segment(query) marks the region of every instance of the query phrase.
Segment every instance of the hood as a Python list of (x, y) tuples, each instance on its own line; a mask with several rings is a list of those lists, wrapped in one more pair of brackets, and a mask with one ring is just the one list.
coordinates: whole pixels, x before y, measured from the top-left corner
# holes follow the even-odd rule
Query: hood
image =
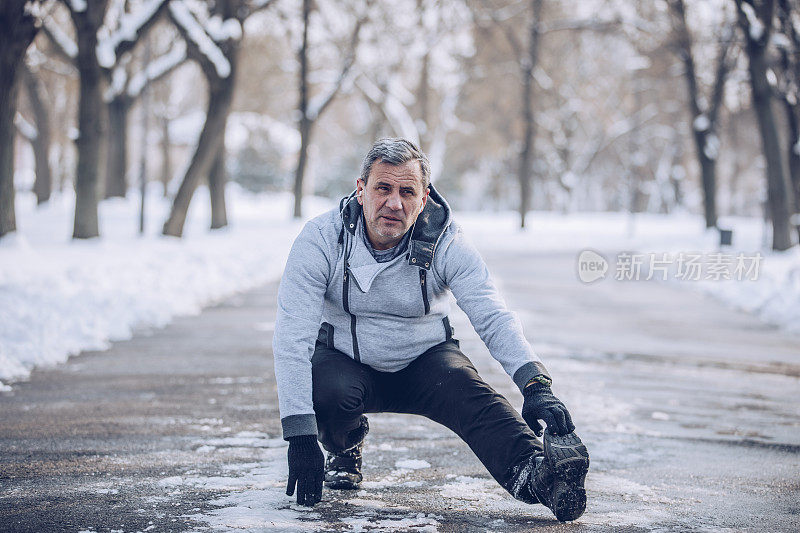
[[(431, 183), (429, 186), (430, 192), (425, 206), (412, 227), (412, 233), (410, 241), (410, 252), (408, 258), (408, 264), (428, 270), (432, 266), (436, 246), (440, 238), (451, 222), (451, 210), (445, 199), (438, 192)], [(343, 232), (348, 231), (351, 235), (355, 234), (357, 223), (362, 211), (362, 206), (358, 203), (354, 191), (340, 201), (340, 211), (344, 229), (340, 235), (339, 242), (343, 242)]]

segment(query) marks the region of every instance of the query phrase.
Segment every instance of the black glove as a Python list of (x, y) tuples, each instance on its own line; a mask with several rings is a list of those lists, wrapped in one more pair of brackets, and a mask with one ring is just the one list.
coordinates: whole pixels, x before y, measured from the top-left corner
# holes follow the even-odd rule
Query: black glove
[(537, 436), (542, 436), (542, 427), (539, 420), (544, 420), (549, 431), (553, 434), (566, 434), (572, 432), (575, 428), (570, 415), (564, 404), (552, 394), (550, 387), (539, 383), (533, 383), (523, 390), (524, 401), (522, 411), (522, 417)]
[(297, 501), (298, 505), (312, 506), (321, 500), (324, 472), (324, 458), (315, 435), (303, 435), (289, 438), (288, 456), (289, 476), (286, 493), (288, 496), (292, 496), (297, 484)]

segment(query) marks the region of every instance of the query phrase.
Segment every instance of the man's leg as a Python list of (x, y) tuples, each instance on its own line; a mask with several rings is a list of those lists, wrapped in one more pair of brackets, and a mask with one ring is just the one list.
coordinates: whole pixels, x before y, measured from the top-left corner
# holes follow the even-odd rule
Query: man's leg
[(358, 430), (363, 426), (363, 413), (376, 411), (375, 377), (377, 372), (366, 365), (356, 362), (346, 354), (317, 342), (312, 360), (313, 403), (317, 421), (320, 442), (327, 451), (338, 452), (349, 448), (358, 443), (363, 437)]
[(400, 386), (393, 390), (389, 410), (423, 415), (449, 428), (465, 441), (495, 479), (516, 497), (526, 500), (525, 495), (513, 492), (513, 483), (517, 477), (519, 465), (529, 464), (531, 457), (543, 454), (542, 444), (517, 412), (504, 397), (495, 391), (482, 379), (468, 358), (461, 352), (457, 341), (450, 340), (433, 347), (420, 356), (404, 369), (396, 373), (396, 379), (392, 381)]

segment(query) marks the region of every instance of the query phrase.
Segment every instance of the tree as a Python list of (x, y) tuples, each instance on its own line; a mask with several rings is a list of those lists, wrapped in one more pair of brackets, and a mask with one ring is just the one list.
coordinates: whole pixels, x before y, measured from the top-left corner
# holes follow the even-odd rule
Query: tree
[[(730, 53), (733, 23), (723, 31), (716, 62), (714, 78), (710, 98), (706, 98), (702, 93), (696, 70), (693, 40), (686, 21), (686, 8), (684, 0), (670, 0), (669, 5), (675, 37), (674, 47), (684, 67), (684, 76), (686, 81), (689, 107), (692, 119), (692, 132), (701, 173), (701, 181), (703, 193), (706, 228), (715, 227), (717, 223), (716, 200), (716, 164), (719, 146), (719, 139), (717, 135), (719, 111), (723, 100), (726, 77), (732, 67), (731, 59), (736, 57)], [(708, 101), (706, 106), (701, 103)]]
[[(107, 15), (109, 0), (61, 0), (68, 9), (74, 26), (78, 45), (75, 49), (54, 25), (46, 25), (45, 31), (60, 54), (75, 61), (79, 72), (80, 88), (78, 119), (79, 136), (77, 141), (78, 159), (75, 181), (76, 202), (73, 238), (93, 238), (99, 235), (97, 208), (103, 170), (101, 166), (107, 153), (108, 111), (104, 98), (103, 85), (114, 69), (135, 46), (140, 37), (153, 25), (166, 5), (167, 0), (146, 0), (132, 13), (121, 12), (122, 4), (114, 3), (115, 11)], [(114, 135), (124, 135), (124, 131), (114, 131)], [(98, 33), (107, 35), (102, 39), (98, 39)]]
[(125, 197), (127, 190), (126, 176), (128, 167), (127, 146), (127, 136), (128, 118), (130, 110), (149, 86), (167, 76), (186, 60), (186, 44), (182, 41), (177, 41), (168, 51), (133, 74), (127, 72), (126, 64), (118, 64), (110, 75), (113, 82), (107, 94), (110, 132), (107, 159), (105, 197)]
[(436, 181), (443, 170), (448, 137), (458, 126), (457, 106), (469, 77), (468, 57), (474, 53), (469, 9), (460, 0), (436, 1), (416, 0), (417, 20), (403, 17), (409, 5), (381, 4), (373, 18), (391, 21), (385, 27), (376, 20), (366, 27), (362, 41), (365, 48), (382, 50), (380, 54), (366, 54), (359, 61), (359, 72), (355, 80), (356, 87), (368, 104), (371, 111), (369, 143), (382, 135), (382, 131), (417, 142), (427, 154), (431, 163), (431, 181)]
[(298, 218), (302, 216), (302, 206), (303, 186), (308, 156), (308, 148), (311, 142), (314, 127), (319, 118), (329, 106), (341, 89), (353, 66), (361, 28), (365, 21), (365, 15), (357, 17), (346, 48), (342, 58), (338, 73), (332, 86), (325, 92), (318, 94), (314, 99), (310, 99), (311, 85), (309, 79), (310, 70), (309, 65), (310, 52), (309, 47), (309, 27), (311, 22), (312, 8), (312, 0), (303, 0), (302, 11), (302, 40), (297, 52), (297, 57), (299, 65), (298, 87), (299, 91), (298, 108), (298, 128), (301, 137), (301, 141), (294, 181), (294, 217)]
[[(526, 214), (530, 207), (532, 187), (532, 163), (534, 159), (538, 110), (534, 108), (535, 84), (539, 67), (541, 39), (544, 34), (565, 31), (606, 31), (616, 25), (618, 21), (606, 21), (595, 18), (554, 20), (547, 24), (542, 20), (543, 0), (529, 0), (529, 2), (511, 5), (501, 9), (493, 6), (486, 10), (475, 13), (476, 26), (485, 28), (488, 21), (493, 27), (501, 30), (511, 48), (511, 56), (519, 73), (520, 89), (520, 104), (522, 108), (522, 137), (517, 154), (518, 159), (516, 173), (519, 186), (519, 200), (518, 207), (521, 228), (525, 228)], [(524, 27), (518, 23), (520, 19), (525, 20), (524, 33), (520, 38), (517, 28)]]
[(97, 205), (98, 199), (98, 186), (101, 157), (101, 148), (105, 140), (106, 131), (102, 93), (102, 72), (96, 53), (98, 42), (97, 34), (106, 12), (108, 0), (89, 0), (85, 1), (66, 2), (76, 31), (77, 41), (77, 52), (76, 61), (79, 73), (80, 87), (78, 118), (79, 136), (77, 140), (78, 160), (75, 179), (76, 201), (73, 234), (73, 238), (91, 238), (99, 236)]
[[(780, 57), (780, 70), (782, 77), (777, 89), (786, 112), (788, 169), (793, 191), (795, 217), (800, 218), (800, 55), (800, 32), (793, 22), (793, 17), (800, 16), (800, 7), (796, 0), (778, 0), (778, 16), (780, 27), (780, 32), (774, 40), (778, 46)], [(798, 236), (800, 238), (800, 222), (797, 222)]]
[(259, 10), (271, 5), (271, 1), (220, 0), (211, 6), (203, 4), (202, 9), (190, 10), (189, 5), (180, 0), (173, 0), (169, 5), (169, 15), (187, 45), (187, 56), (199, 65), (207, 82), (209, 95), (205, 121), (190, 163), (175, 197), (170, 214), (163, 227), (163, 234), (180, 238), (192, 196), (202, 178), (208, 177), (212, 211), (211, 229), (221, 228), (228, 224), (224, 200), (224, 138), (227, 119), (233, 98), (242, 34), (242, 26), (246, 19)]
[(775, 0), (736, 0), (739, 25), (744, 33), (753, 106), (760, 132), (763, 153), (766, 161), (767, 199), (769, 214), (772, 221), (773, 236), (772, 249), (777, 250), (786, 250), (792, 246), (792, 238), (790, 228), (790, 212), (791, 190), (784, 164), (775, 116), (772, 107), (772, 97), (773, 91), (768, 80), (769, 61), (768, 56), (768, 47), (773, 30), (773, 19), (775, 12)]
[(51, 144), (51, 130), (49, 114), (46, 103), (47, 98), (43, 85), (35, 73), (31, 71), (30, 67), (23, 62), (21, 66), (21, 77), (34, 118), (35, 125), (32, 131), (33, 135), (24, 135), (31, 144), (34, 153), (35, 167), (35, 173), (34, 192), (37, 198), (37, 204), (41, 205), (49, 200), (52, 189), (52, 176), (50, 167), (49, 156)]
[(23, 60), (27, 49), (38, 31), (34, 10), (38, 8), (38, 3), (32, 3), (27, 0), (4, 0), (0, 6), (0, 238), (6, 234), (16, 230), (16, 219), (14, 205), (14, 143), (16, 130), (14, 120), (16, 112), (17, 82)]

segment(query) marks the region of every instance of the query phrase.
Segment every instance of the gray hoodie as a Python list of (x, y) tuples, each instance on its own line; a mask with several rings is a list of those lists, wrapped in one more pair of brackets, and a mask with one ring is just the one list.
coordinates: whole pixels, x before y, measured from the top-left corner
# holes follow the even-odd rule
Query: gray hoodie
[(364, 244), (361, 208), (353, 194), (343, 199), (339, 207), (308, 221), (292, 246), (278, 291), (278, 310), (273, 341), (274, 364), (284, 438), (318, 433), (313, 409), (311, 360), (318, 334), (339, 351), (379, 371), (396, 373), (428, 349), (450, 338), (452, 334), (448, 318), (451, 293), (493, 356), (521, 390), (533, 376), (548, 373), (525, 338), (519, 318), (507, 309), (490, 278), (488, 270), (478, 252), (466, 241), (459, 226), (452, 220), (449, 206), (431, 185), (429, 199), (413, 227), (406, 252), (387, 262), (378, 263)]

